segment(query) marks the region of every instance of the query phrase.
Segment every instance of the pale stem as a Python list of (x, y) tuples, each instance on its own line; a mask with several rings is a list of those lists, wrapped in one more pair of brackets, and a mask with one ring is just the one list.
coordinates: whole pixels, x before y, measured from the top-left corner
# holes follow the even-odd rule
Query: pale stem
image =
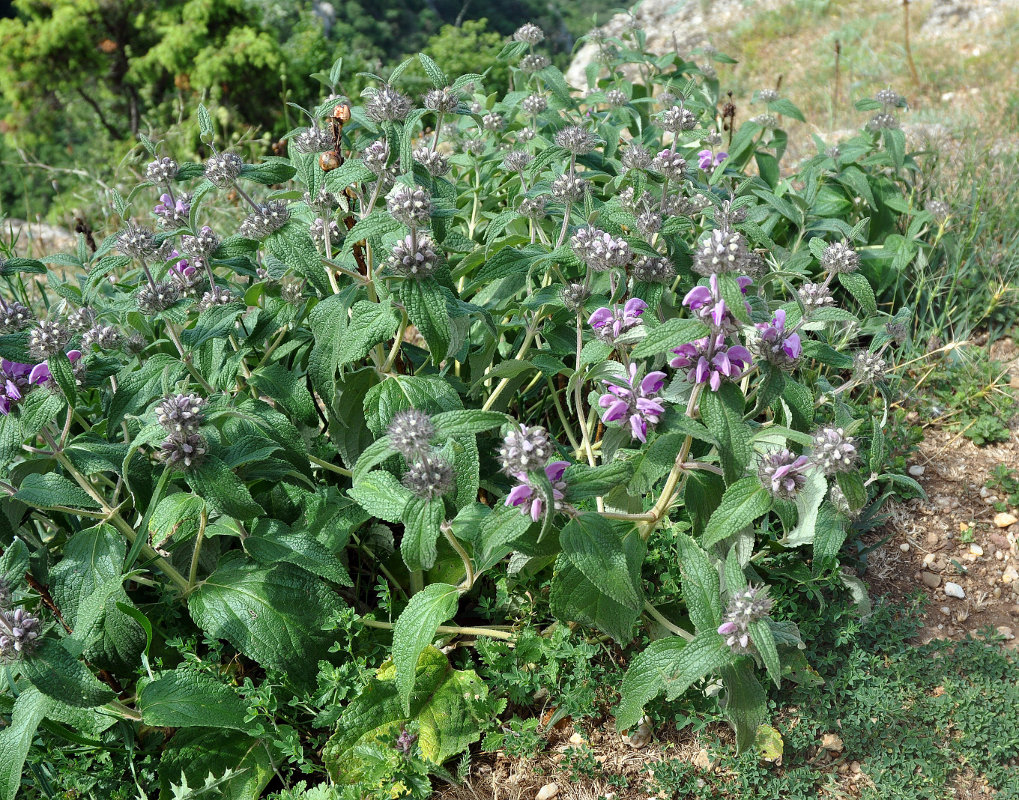
[[(437, 633), (444, 634), (470, 636), (485, 636), (505, 640), (514, 640), (517, 636), (509, 631), (496, 630), (491, 628), (465, 627), (441, 625), (436, 628)], [(386, 630), (391, 630), (395, 627), (394, 623), (385, 622), (362, 618), (362, 623), (367, 627)]]

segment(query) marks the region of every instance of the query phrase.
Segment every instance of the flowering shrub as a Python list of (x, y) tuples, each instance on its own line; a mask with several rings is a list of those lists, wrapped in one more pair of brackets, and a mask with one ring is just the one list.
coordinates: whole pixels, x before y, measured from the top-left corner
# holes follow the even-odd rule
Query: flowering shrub
[[(0, 797), (11, 797), (35, 727), (46, 719), (100, 736), (114, 722), (175, 730), (159, 762), (162, 789), (215, 776), (237, 797), (257, 797), (275, 775), (325, 770), (333, 781), (381, 792), (427, 791), (423, 773), (392, 779), (411, 751), (434, 769), (472, 743), (504, 706), (462, 658), (456, 667), (432, 644), (457, 638), (511, 640), (522, 625), (511, 597), (540, 594), (538, 626), (559, 621), (625, 645), (653, 638), (633, 656), (615, 709), (620, 730), (636, 725), (655, 696), (678, 697), (704, 678), (720, 679), (739, 748), (748, 747), (766, 716), (765, 682), (805, 674), (796, 619), (773, 619), (768, 577), (776, 554), (800, 554), (803, 578), (834, 570), (853, 515), (898, 477), (884, 474), (883, 420), (867, 411), (893, 360), (892, 317), (879, 311), (862, 266), (897, 227), (910, 174), (901, 132), (886, 123), (805, 161), (791, 177), (778, 172), (786, 140), (777, 118), (800, 113), (785, 100), (770, 98), (769, 116), (720, 130), (714, 72), (675, 56), (650, 62), (651, 85), (607, 79), (580, 101), (535, 48), (540, 32), (525, 25), (502, 54), (513, 65), (510, 91), (486, 86), (483, 75), (449, 78), (425, 55), (419, 61), (435, 85), (418, 104), (398, 88), (403, 65), (356, 104), (332, 95), (289, 138), (289, 155), (250, 165), (219, 148), (209, 113), (198, 112), (206, 163), (177, 163), (147, 138), (147, 182), (113, 205), (123, 224), (96, 247), (46, 259), (74, 277), (27, 284), (45, 265), (13, 256), (4, 262), (0, 458), (5, 475), (0, 646), (17, 699), (0, 750), (14, 767)], [(336, 688), (352, 629), (392, 648), (382, 668)], [(665, 541), (677, 552), (683, 596), (663, 599), (642, 567), (649, 543)], [(234, 229), (205, 225), (213, 203), (244, 208)], [(298, 731), (301, 726), (330, 731), (319, 763)], [(268, 684), (294, 702), (261, 700)]]

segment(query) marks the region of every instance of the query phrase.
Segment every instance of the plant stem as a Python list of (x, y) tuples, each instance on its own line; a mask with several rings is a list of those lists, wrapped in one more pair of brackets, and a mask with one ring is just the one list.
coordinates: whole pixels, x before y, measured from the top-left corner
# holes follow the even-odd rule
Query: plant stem
[(308, 453), (308, 459), (314, 464), (320, 467), (328, 470), (345, 477), (352, 477), (352, 472), (344, 468), (319, 458)]
[[(528, 351), (534, 339), (540, 317), (536, 315), (534, 321), (527, 326), (525, 338), (514, 360), (522, 360)], [(491, 409), (500, 395), (510, 383), (511, 378), (503, 378), (492, 393), (487, 399), (481, 409), (486, 411)]]
[[(437, 633), (445, 634), (471, 636), (485, 636), (505, 640), (514, 640), (517, 635), (509, 631), (496, 630), (489, 628), (467, 627), (441, 625), (436, 628)], [(394, 623), (385, 622), (362, 618), (362, 623), (367, 627), (386, 630), (391, 630), (395, 627)]]
[(451, 527), (447, 522), (443, 522), (441, 529), (447, 541), (460, 557), (464, 565), (466, 574), (466, 578), (462, 588), (463, 593), (469, 591), (473, 585), (475, 577), (474, 569), (470, 558), (464, 549), (453, 534)]
[(196, 582), (199, 565), (199, 559), (208, 520), (208, 512), (207, 508), (203, 507), (200, 517), (200, 524), (191, 561), (188, 580), (187, 593), (190, 593), (194, 589)]
[(190, 355), (186, 354), (179, 338), (171, 323), (167, 322), (165, 325), (165, 329), (169, 337), (173, 342), (185, 366), (194, 379), (199, 383), (208, 394), (214, 394), (215, 390), (193, 366)]
[(694, 638), (693, 634), (673, 624), (666, 618), (649, 602), (645, 602), (644, 611), (650, 616), (671, 632), (684, 638), (689, 641)]

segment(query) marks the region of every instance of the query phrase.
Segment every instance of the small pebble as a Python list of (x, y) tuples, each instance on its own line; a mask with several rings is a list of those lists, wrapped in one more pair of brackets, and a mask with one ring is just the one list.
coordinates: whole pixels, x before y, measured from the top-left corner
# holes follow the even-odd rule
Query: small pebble
[(982, 498), (986, 498), (990, 496), (990, 491), (986, 486), (982, 486), (979, 491), (979, 496)]
[(535, 800), (550, 800), (558, 795), (560, 790), (558, 785), (555, 783), (550, 783), (545, 785), (539, 790), (535, 796)]
[(1011, 627), (1003, 625), (996, 627), (996, 631), (1001, 635), (1007, 640), (1011, 640), (1015, 638)]
[[(947, 606), (943, 606), (939, 609), (942, 614), (946, 616), (950, 614), (950, 608)], [(939, 624), (939, 628), (943, 628), (943, 626)]]
[(993, 521), (995, 526), (1001, 529), (1007, 528), (1016, 523), (1019, 519), (1013, 514), (1004, 512), (1000, 512), (994, 516)]
[(996, 550), (994, 555), (995, 559), (1000, 561), (1005, 559), (1004, 558), (1005, 553), (1001, 550)]
[(1004, 550), (1008, 550), (1010, 546), (1009, 538), (1005, 535), (997, 532), (991, 532), (988, 537), (991, 543)]
[(969, 551), (972, 555), (977, 556), (983, 556), (983, 550), (981, 546), (974, 543), (969, 545)]
[(909, 544), (905, 542), (904, 542), (899, 545), (899, 547), (900, 551), (905, 552), (903, 553), (909, 552), (910, 548)]
[(938, 534), (932, 531), (927, 534), (926, 538), (926, 542), (929, 547), (934, 547), (938, 545), (939, 541)]
[(938, 575), (927, 571), (921, 572), (921, 580), (924, 585), (932, 589), (937, 588), (941, 582), (941, 577)]
[(963, 589), (959, 584), (952, 582), (947, 582), (944, 587), (944, 592), (947, 596), (959, 599), (965, 598), (965, 593)]
[(923, 565), (927, 566), (931, 564), (935, 561), (936, 557), (934, 553), (929, 553), (924, 556), (923, 561)]
[(704, 770), (710, 770), (712, 766), (709, 754), (706, 749), (701, 749), (694, 757), (692, 761), (693, 765), (698, 768)]
[(908, 474), (914, 477), (919, 477), (923, 475), (925, 471), (925, 467), (922, 465), (913, 465), (908, 468)]
[(1004, 571), (1001, 579), (1003, 583), (1010, 584), (1019, 581), (1019, 573), (1014, 566), (1009, 566)]

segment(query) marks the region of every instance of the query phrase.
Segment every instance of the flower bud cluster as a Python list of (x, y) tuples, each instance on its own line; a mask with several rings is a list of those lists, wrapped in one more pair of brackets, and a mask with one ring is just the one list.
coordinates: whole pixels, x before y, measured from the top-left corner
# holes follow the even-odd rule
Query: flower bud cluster
[(767, 586), (750, 586), (733, 595), (729, 601), (723, 621), (717, 632), (724, 637), (726, 645), (736, 653), (747, 654), (756, 652), (750, 637), (750, 625), (769, 616), (774, 601), (767, 594), (768, 590)]
[(402, 455), (409, 465), (402, 479), (402, 484), (417, 496), (429, 500), (442, 496), (454, 488), (455, 476), (452, 464), (432, 450), (432, 442), (437, 432), (429, 414), (409, 407), (396, 413), (389, 424), (387, 432), (392, 448)]

